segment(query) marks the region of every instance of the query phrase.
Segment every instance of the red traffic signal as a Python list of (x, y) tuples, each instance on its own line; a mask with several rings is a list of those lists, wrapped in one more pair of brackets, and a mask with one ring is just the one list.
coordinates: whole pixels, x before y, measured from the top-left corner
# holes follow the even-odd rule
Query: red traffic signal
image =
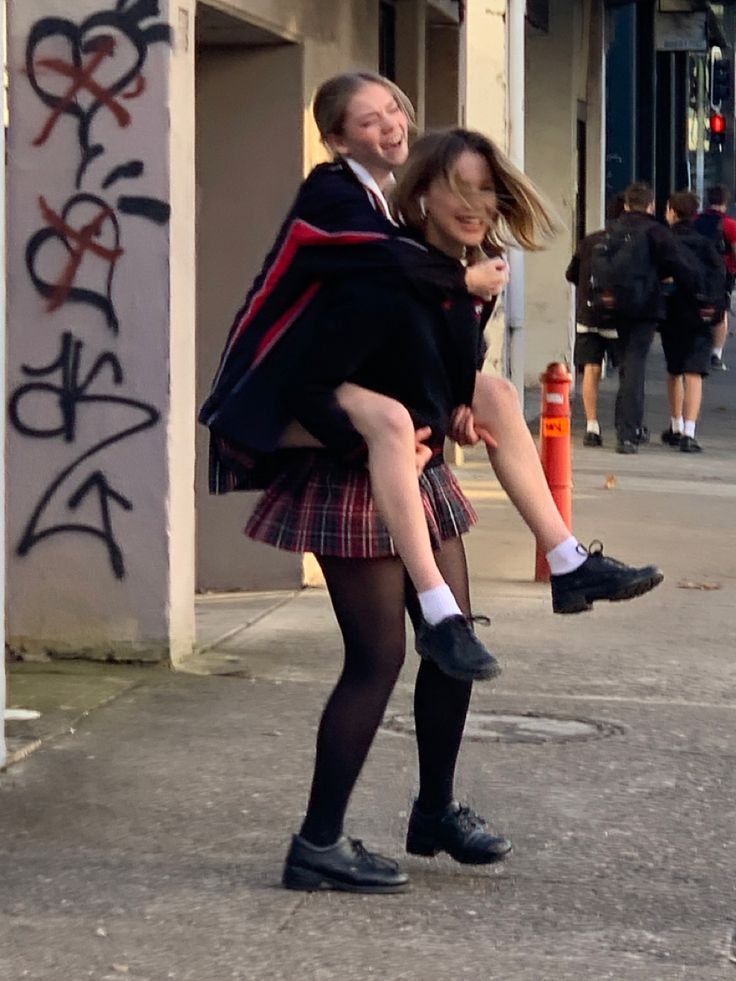
[(719, 113), (713, 113), (710, 117), (710, 130), (713, 135), (721, 135), (725, 133), (726, 125), (725, 115)]

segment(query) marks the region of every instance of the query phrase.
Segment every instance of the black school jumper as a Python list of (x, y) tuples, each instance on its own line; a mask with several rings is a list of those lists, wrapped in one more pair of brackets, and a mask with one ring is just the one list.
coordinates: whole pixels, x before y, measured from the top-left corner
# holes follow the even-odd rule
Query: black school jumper
[(334, 399), (334, 388), (345, 379), (396, 399), (408, 409), (416, 427), (431, 426), (434, 455), (419, 482), (433, 548), (438, 548), (443, 540), (465, 533), (477, 518), (442, 458), (442, 447), (454, 407), (472, 402), (476, 371), (483, 355), (482, 327), (491, 309), (487, 304), (480, 313), (467, 293), (438, 302), (395, 276), (353, 276), (331, 290), (330, 301), (324, 308), (320, 335), (325, 345), (303, 364), (303, 377), (290, 406), (294, 417), (337, 453), (297, 451), (282, 455), (283, 469), (260, 499), (245, 529), (248, 536), (284, 549), (353, 558), (373, 558), (397, 554), (374, 505), (366, 467), (344, 461), (362, 440)]

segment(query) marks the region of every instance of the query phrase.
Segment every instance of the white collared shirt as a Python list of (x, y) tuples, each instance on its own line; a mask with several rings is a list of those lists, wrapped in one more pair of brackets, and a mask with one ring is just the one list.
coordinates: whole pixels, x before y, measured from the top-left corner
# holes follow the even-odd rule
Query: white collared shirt
[[(364, 166), (348, 157), (344, 157), (346, 162), (361, 183), (372, 196), (386, 217), (394, 223), (387, 200), (383, 192), (378, 185), (375, 179)], [(389, 184), (395, 184), (395, 178), (391, 173)]]

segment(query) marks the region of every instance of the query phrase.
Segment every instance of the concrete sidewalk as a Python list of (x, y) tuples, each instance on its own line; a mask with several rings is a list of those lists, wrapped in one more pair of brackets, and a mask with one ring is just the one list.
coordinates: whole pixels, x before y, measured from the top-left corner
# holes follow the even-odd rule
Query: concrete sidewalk
[[(736, 977), (734, 882), (736, 870), (736, 669), (734, 658), (736, 455), (736, 376), (735, 372), (710, 379), (699, 437), (708, 452), (693, 458), (653, 443), (635, 457), (616, 456), (609, 427), (604, 450), (575, 449), (575, 528), (580, 539), (602, 538), (609, 553), (633, 562), (658, 561), (667, 581), (649, 597), (570, 618), (552, 616), (547, 586), (533, 583), (534, 550), (528, 534), (478, 454), (471, 454), (461, 477), (479, 512), (480, 524), (467, 539), (475, 609), (494, 617), (486, 639), (503, 661), (504, 673), (494, 686), (477, 686), (457, 790), (515, 841), (513, 857), (495, 869), (460, 868), (448, 859), (402, 859), (413, 881), (410, 893), (389, 897), (288, 893), (279, 887), (281, 861), (307, 796), (318, 713), (340, 666), (340, 644), (324, 591), (207, 598), (200, 601), (201, 650), (182, 673), (122, 666), (14, 665), (10, 675), (10, 703), (30, 707), (44, 669), (65, 700), (48, 700), (41, 748), (0, 776), (1, 862), (0, 978), (5, 979), (180, 981), (381, 979), (423, 981), (469, 977), (507, 981), (671, 981), (720, 981)], [(417, 658), (411, 653), (351, 805), (347, 830), (378, 849), (401, 858), (406, 819), (417, 780), (411, 725), (411, 691)], [(651, 372), (648, 421), (655, 437), (667, 423), (659, 354)], [(605, 382), (603, 420), (610, 410), (615, 379)]]

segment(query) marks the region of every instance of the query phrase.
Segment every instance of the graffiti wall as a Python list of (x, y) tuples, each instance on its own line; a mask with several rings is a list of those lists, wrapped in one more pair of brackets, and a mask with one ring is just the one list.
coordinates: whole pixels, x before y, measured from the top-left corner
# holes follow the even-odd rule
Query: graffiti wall
[(173, 35), (159, 0), (55, 0), (16, 0), (9, 4), (8, 257), (8, 635), (14, 647), (141, 654), (165, 638), (168, 583), (166, 425), (169, 385), (169, 237), (170, 233), (168, 75)]

